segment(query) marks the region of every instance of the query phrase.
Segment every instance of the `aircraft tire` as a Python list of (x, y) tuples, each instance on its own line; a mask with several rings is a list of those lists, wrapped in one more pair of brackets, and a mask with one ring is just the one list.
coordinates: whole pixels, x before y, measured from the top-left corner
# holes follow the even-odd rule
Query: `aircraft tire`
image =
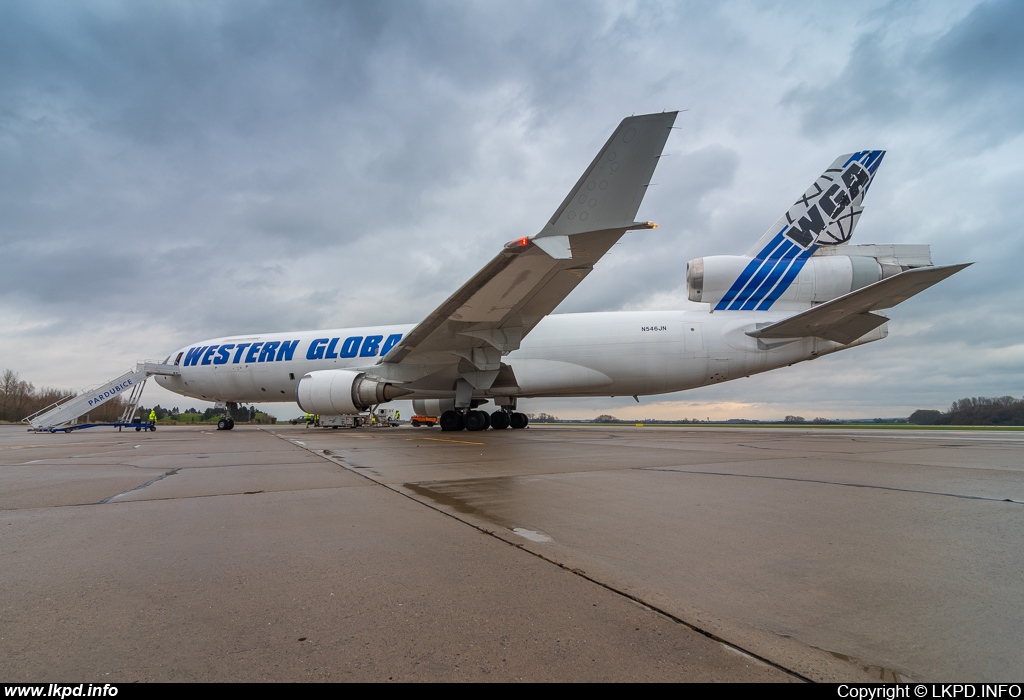
[(442, 431), (458, 431), (464, 429), (463, 417), (455, 411), (445, 411), (441, 416), (439, 421)]
[(491, 428), (497, 430), (502, 430), (508, 428), (510, 422), (508, 413), (501, 410), (491, 412), (490, 419)]
[(513, 429), (523, 429), (527, 427), (528, 423), (528, 419), (526, 415), (522, 413), (517, 412), (510, 415), (510, 424)]
[(234, 427), (235, 423), (233, 419), (228, 417), (227, 422), (227, 430), (232, 430)]
[(217, 430), (227, 430), (227, 420), (223, 418), (218, 421), (217, 426)]
[(467, 430), (474, 431), (479, 431), (486, 430), (489, 424), (489, 418), (485, 412), (481, 411), (469, 411), (465, 417), (465, 426)]

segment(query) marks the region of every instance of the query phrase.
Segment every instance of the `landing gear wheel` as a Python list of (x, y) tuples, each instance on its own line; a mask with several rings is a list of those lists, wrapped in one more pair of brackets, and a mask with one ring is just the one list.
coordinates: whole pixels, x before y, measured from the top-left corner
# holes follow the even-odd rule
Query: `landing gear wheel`
[(461, 431), (464, 427), (463, 416), (455, 411), (445, 411), (441, 416), (439, 421), (442, 431)]
[(227, 430), (228, 422), (226, 418), (221, 418), (217, 424), (217, 430)]
[(528, 419), (525, 414), (516, 412), (511, 414), (510, 419), (510, 424), (513, 429), (523, 429), (527, 427), (528, 423)]
[(233, 419), (228, 417), (227, 421), (227, 425), (226, 429), (231, 431), (234, 427), (235, 423)]
[(502, 410), (491, 412), (490, 418), (491, 428), (497, 430), (503, 430), (509, 427), (510, 421), (509, 414)]
[(465, 424), (466, 428), (471, 431), (479, 431), (486, 430), (490, 423), (488, 414), (482, 411), (471, 411), (465, 415)]

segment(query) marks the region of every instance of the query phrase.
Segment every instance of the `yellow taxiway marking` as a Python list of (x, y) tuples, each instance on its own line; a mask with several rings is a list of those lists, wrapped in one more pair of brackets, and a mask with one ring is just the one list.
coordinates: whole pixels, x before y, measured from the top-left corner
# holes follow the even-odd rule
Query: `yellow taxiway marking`
[(421, 439), (455, 443), (471, 445), (485, 445), (486, 443), (452, 439), (440, 438), (425, 437)]
[(9, 449), (14, 450), (32, 448), (41, 448), (55, 446), (59, 446), (61, 447), (73, 445), (83, 445), (87, 444), (92, 445), (98, 444), (91, 442), (70, 442), (58, 443), (43, 444), (10, 445), (4, 446), (0, 446), (0, 449)]

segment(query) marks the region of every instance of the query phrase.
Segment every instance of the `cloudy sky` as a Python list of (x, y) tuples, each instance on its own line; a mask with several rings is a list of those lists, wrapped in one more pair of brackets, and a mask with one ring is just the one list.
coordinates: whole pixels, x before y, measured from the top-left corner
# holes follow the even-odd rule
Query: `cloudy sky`
[[(628, 114), (683, 109), (640, 213), (662, 227), (628, 234), (560, 308), (559, 312), (684, 307), (686, 263), (691, 257), (744, 252), (838, 154), (872, 147), (889, 151), (866, 202), (855, 243), (930, 243), (936, 264), (973, 261), (976, 265), (893, 310), (888, 340), (752, 378), (662, 398), (525, 401), (523, 410), (584, 418), (606, 412), (626, 417), (904, 416), (916, 408), (940, 408), (963, 396), (1024, 395), (1024, 136), (1024, 4), (1016, 0), (834, 3), (534, 2), (246, 2), (5, 2), (0, 5), (0, 364), (38, 385), (81, 389), (198, 339), (228, 334), (418, 321), (513, 238), (537, 232), (620, 120)], [(203, 406), (148, 385), (144, 404)], [(278, 405), (272, 412), (287, 418), (300, 409)]]

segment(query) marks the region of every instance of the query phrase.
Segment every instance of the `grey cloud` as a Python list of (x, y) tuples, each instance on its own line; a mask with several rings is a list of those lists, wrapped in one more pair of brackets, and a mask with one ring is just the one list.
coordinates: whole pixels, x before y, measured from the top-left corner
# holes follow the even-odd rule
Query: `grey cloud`
[(980, 4), (932, 45), (922, 58), (920, 70), (947, 84), (949, 89), (968, 101), (1000, 90), (1019, 87), (1024, 61), (1024, 46), (1019, 40), (1019, 30), (1024, 22), (1024, 6), (1012, 0), (992, 0)]
[(1020, 89), (1020, 77), (1024, 72), (1024, 47), (1019, 40), (1019, 28), (1024, 22), (1024, 6), (1014, 0), (992, 0), (978, 4), (961, 20), (938, 37), (923, 34), (897, 40), (885, 28), (869, 30), (857, 39), (846, 65), (837, 76), (801, 83), (787, 93), (783, 102), (800, 110), (803, 126), (809, 134), (819, 135), (860, 124), (881, 125), (895, 123), (909, 129), (923, 122), (934, 124), (938, 119), (956, 139), (946, 150), (993, 148), (1024, 130), (1024, 94)]
[(18, 259), (18, 265), (4, 265), (4, 274), (0, 276), (0, 297), (7, 295), (24, 297), (29, 296), (44, 303), (66, 303), (71, 289), (88, 289), (93, 294), (120, 296), (128, 295), (140, 288), (145, 275), (137, 263), (137, 257), (127, 250), (102, 251), (80, 243), (57, 249), (46, 246), (0, 246), (0, 256), (7, 260)]

